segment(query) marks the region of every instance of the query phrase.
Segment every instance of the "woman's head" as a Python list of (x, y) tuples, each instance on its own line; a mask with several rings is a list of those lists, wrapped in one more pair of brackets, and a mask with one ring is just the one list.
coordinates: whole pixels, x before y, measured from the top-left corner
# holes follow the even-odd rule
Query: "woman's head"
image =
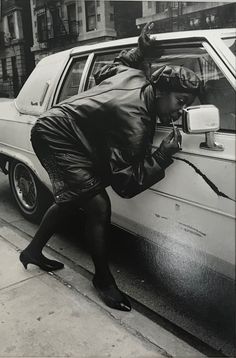
[(156, 102), (156, 111), (161, 123), (165, 124), (169, 124), (171, 120), (175, 121), (178, 120), (182, 113), (183, 108), (187, 107), (187, 106), (191, 105), (195, 98), (195, 95), (191, 93), (179, 92), (161, 92), (157, 95)]
[(181, 114), (184, 107), (191, 105), (195, 98), (200, 92), (201, 82), (198, 76), (191, 70), (181, 66), (163, 66), (152, 74), (151, 79), (151, 83), (155, 93), (156, 101), (156, 111), (158, 116), (160, 120), (163, 124), (168, 124), (172, 120), (174, 121), (178, 119)]

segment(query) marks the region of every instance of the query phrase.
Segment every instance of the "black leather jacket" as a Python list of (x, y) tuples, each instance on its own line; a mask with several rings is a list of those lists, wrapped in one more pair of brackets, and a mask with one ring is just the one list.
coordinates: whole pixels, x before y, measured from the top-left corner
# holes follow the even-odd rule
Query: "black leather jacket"
[[(43, 116), (55, 117), (55, 122), (59, 113), (63, 113), (73, 118), (74, 130), (84, 144), (95, 166), (99, 166), (104, 161), (108, 162), (110, 170), (106, 180), (119, 195), (125, 198), (130, 198), (145, 190), (165, 177), (165, 168), (172, 163), (172, 159), (164, 156), (157, 150), (152, 154), (152, 145), (155, 128), (156, 119), (154, 111), (155, 100), (152, 88), (147, 82), (143, 71), (120, 65), (112, 67), (113, 76), (107, 78), (98, 85), (88, 91), (72, 97), (49, 110)], [(99, 146), (104, 147), (101, 151)]]

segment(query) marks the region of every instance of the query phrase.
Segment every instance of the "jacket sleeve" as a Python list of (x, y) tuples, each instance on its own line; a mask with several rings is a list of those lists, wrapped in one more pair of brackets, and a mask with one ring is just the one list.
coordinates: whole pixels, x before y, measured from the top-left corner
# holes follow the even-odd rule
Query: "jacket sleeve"
[(135, 49), (127, 50), (122, 50), (119, 54), (114, 60), (112, 64), (105, 65), (101, 67), (98, 71), (94, 73), (94, 77), (96, 85), (100, 84), (102, 81), (115, 75), (126, 69), (126, 71), (129, 67), (137, 69), (142, 69), (143, 71), (143, 58), (139, 50), (139, 48), (133, 48)]
[[(151, 71), (149, 61), (146, 61), (145, 54), (143, 55), (139, 47), (128, 50), (122, 50), (114, 60), (112, 64), (105, 65), (94, 74), (94, 77), (96, 85), (100, 84), (104, 80), (110, 77), (115, 75), (120, 72), (120, 67), (124, 67), (124, 66), (141, 70), (145, 73), (147, 77), (150, 77)], [(152, 51), (152, 57), (155, 57), (156, 60), (161, 57), (163, 51), (158, 48)]]
[(110, 157), (111, 179), (111, 185), (114, 191), (120, 196), (124, 198), (131, 198), (147, 189), (165, 177), (165, 170), (169, 165), (173, 163), (172, 159), (162, 154), (158, 149), (152, 153), (150, 149), (147, 150), (143, 158), (136, 158), (129, 149), (123, 150), (114, 147), (110, 149)]
[(114, 63), (117, 64), (122, 64), (129, 67), (137, 69), (143, 69), (143, 62), (144, 58), (139, 48), (140, 47), (138, 47), (128, 50), (122, 50), (116, 58), (115, 57)]

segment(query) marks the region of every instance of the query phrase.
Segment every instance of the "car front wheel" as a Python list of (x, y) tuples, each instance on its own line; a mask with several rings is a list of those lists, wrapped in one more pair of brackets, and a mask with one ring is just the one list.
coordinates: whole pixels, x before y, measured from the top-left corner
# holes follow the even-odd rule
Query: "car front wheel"
[(16, 202), (20, 211), (24, 217), (31, 221), (35, 222), (39, 222), (45, 212), (52, 202), (52, 198), (47, 189), (43, 187), (43, 186), (38, 179), (34, 174), (24, 163), (14, 160), (10, 162), (9, 169), (9, 179), (10, 187)]

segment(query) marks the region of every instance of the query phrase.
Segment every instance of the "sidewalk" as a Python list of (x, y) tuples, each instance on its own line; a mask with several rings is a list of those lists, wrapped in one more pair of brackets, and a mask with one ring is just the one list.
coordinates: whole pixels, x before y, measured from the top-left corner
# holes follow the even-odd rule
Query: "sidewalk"
[[(8, 242), (0, 237), (0, 250), (1, 254), (0, 269), (0, 328), (0, 357), (97, 357), (151, 357), (162, 357), (155, 346), (126, 329), (119, 320), (100, 307), (87, 296), (86, 291), (91, 291), (90, 282), (77, 274), (78, 283), (81, 288), (81, 293), (55, 276), (43, 272), (31, 265), (26, 272), (18, 260), (19, 252)], [(121, 317), (126, 313), (118, 313)]]
[[(107, 357), (119, 358), (193, 357), (200, 358), (205, 356), (171, 333), (134, 309), (130, 312), (122, 312), (111, 309), (103, 304), (89, 280), (74, 267), (65, 265), (64, 269), (53, 273), (46, 273), (31, 264), (26, 271), (18, 259), (20, 251), (28, 244), (29, 238), (24, 233), (0, 218), (0, 343), (0, 357), (54, 357), (103, 358)], [(46, 249), (46, 253), (49, 258), (51, 251)]]

